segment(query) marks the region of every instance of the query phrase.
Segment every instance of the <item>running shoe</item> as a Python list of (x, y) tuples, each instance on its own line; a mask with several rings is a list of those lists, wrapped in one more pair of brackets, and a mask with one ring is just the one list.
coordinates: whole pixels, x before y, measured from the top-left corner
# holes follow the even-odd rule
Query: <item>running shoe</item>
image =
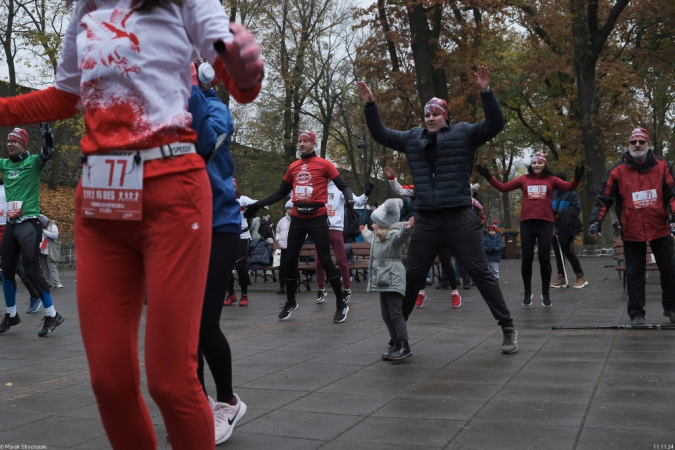
[(517, 352), (518, 348), (518, 334), (517, 330), (513, 327), (503, 327), (503, 342), (501, 348), (502, 353), (507, 354), (512, 354)]
[(235, 426), (247, 412), (247, 407), (245, 403), (241, 401), (237, 394), (233, 394), (236, 400), (236, 404), (232, 405), (225, 403), (215, 402), (210, 396), (208, 399), (214, 416), (215, 434), (215, 443), (218, 445), (226, 441), (231, 435)]
[(37, 298), (30, 298), (29, 301), (29, 306), (26, 312), (28, 314), (33, 314), (37, 312), (38, 312), (41, 307), (41, 300), (38, 296)]
[(64, 321), (63, 317), (57, 312), (55, 317), (45, 316), (42, 321), (43, 323), (43, 328), (38, 334), (39, 337), (44, 337), (53, 332), (57, 326), (61, 325)]
[(317, 295), (316, 303), (319, 304), (320, 304), (324, 302), (327, 296), (327, 291), (324, 289), (319, 289)]
[(546, 307), (550, 307), (552, 306), (552, 302), (549, 293), (544, 293), (542, 294), (541, 295), (542, 301), (542, 305)]
[(529, 292), (525, 292), (524, 294), (524, 298), (522, 304), (525, 306), (532, 306), (532, 304), (533, 294)]
[(343, 289), (342, 296), (343, 300), (346, 304), (350, 299), (352, 294), (351, 289), (345, 289), (344, 291)]
[(243, 293), (239, 301), (239, 306), (247, 306), (249, 302), (248, 295)]
[(668, 317), (670, 319), (671, 323), (675, 324), (675, 311), (664, 311), (663, 315), (666, 317)]
[(415, 307), (419, 307), (418, 308), (422, 307), (427, 296), (426, 292), (423, 292), (418, 294), (415, 304)]
[(7, 331), (13, 326), (17, 325), (22, 321), (19, 317), (18, 312), (14, 317), (10, 317), (10, 313), (5, 313), (4, 318), (0, 324), (0, 333), (3, 333)]
[(60, 284), (57, 284), (56, 288), (59, 289), (65, 288), (64, 287), (63, 285), (59, 283)]
[(224, 306), (230, 306), (238, 301), (236, 295), (232, 294), (233, 295), (229, 295), (224, 303)]
[(280, 320), (285, 320), (289, 319), (293, 311), (297, 309), (298, 305), (297, 304), (293, 305), (285, 304), (278, 316)]
[(343, 306), (338, 308), (334, 317), (334, 322), (337, 323), (341, 323), (345, 321), (346, 320), (349, 309), (349, 308), (345, 303)]
[(636, 316), (632, 319), (631, 324), (631, 325), (636, 326), (636, 325), (639, 326), (645, 325), (645, 321), (644, 316)]
[(452, 296), (452, 307), (454, 308), (458, 308), (460, 307), (462, 303), (461, 301), (461, 297), (459, 293), (453, 293)]

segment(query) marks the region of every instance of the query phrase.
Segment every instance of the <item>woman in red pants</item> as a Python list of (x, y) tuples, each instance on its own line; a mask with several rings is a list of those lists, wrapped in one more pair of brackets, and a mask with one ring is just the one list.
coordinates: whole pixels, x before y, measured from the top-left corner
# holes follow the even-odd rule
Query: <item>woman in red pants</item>
[(137, 344), (145, 291), (148, 297), (145, 331), (145, 361), (149, 392), (161, 410), (173, 449), (212, 449), (215, 445), (213, 416), (197, 377), (197, 345), (211, 240), (211, 192), (203, 160), (195, 151), (195, 136), (187, 108), (191, 84), (189, 65), (198, 51), (215, 69), (234, 98), (241, 102), (251, 102), (259, 92), (263, 69), (259, 48), (243, 26), (230, 23), (219, 2), (199, 0), (92, 0), (77, 2), (65, 36), (54, 87), (0, 101), (0, 125), (51, 121), (71, 117), (82, 108), (87, 132), (80, 145), (85, 158), (82, 179), (76, 191), (77, 294), (81, 328), (94, 391), (105, 430), (114, 449), (155, 449), (157, 445), (153, 424), (140, 391), (140, 369)]

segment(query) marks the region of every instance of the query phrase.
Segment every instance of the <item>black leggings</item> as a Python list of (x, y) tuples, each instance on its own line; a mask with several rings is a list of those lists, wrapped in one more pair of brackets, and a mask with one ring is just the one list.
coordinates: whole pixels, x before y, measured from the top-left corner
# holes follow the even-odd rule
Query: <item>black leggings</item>
[[(247, 293), (248, 285), (251, 284), (248, 272), (248, 258), (250, 239), (242, 239), (240, 238), (238, 243), (235, 243), (225, 251), (231, 251), (231, 249), (236, 249), (233, 256), (236, 258), (235, 267), (237, 272), (239, 284), (242, 290), (242, 295)], [(231, 276), (228, 287), (228, 295), (235, 295), (234, 284), (234, 277)]]
[(340, 274), (331, 257), (330, 248), (328, 215), (324, 214), (317, 217), (304, 219), (292, 216), (289, 228), (287, 246), (286, 261), (286, 286), (287, 304), (296, 305), (295, 294), (297, 282), (298, 261), (301, 249), (308, 234), (314, 242), (317, 254), (333, 290), (336, 298), (336, 307), (341, 308), (344, 304)]
[(15, 224), (7, 224), (4, 233), (0, 253), (3, 265), (3, 274), (16, 288), (15, 277), (17, 270), (17, 264), (20, 257), (26, 276), (32, 283), (40, 298), (44, 301), (43, 292), (50, 293), (49, 285), (44, 278), (40, 269), (39, 260), (40, 250), (39, 246), (42, 238), (42, 227), (37, 219), (31, 219)]
[(452, 290), (457, 290), (457, 282), (453, 265), (452, 267), (450, 252), (446, 247), (442, 247), (439, 251), (439, 259), (441, 266), (443, 275), (447, 280)]
[(542, 282), (542, 293), (548, 294), (550, 290), (551, 269), (550, 256), (552, 237), (553, 223), (545, 220), (535, 219), (520, 221), (521, 237), (522, 259), (521, 270), (525, 292), (532, 293), (531, 279), (532, 281), (532, 267), (534, 259), (534, 253), (535, 239), (538, 247), (538, 257)]
[(235, 264), (236, 255), (231, 249), (235, 248), (241, 240), (239, 234), (217, 232), (213, 231), (212, 236), (212, 242), (200, 328), (197, 374), (206, 395), (206, 390), (204, 380), (204, 358), (209, 366), (216, 385), (217, 401), (228, 403), (233, 396), (231, 351), (227, 340), (220, 328), (220, 319), (227, 287)]

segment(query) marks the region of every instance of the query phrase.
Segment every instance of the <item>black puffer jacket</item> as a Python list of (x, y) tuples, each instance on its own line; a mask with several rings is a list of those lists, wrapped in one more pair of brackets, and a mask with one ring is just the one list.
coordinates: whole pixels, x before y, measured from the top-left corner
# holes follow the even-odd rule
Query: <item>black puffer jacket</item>
[[(503, 129), (505, 122), (498, 100), (492, 90), (480, 93), (485, 119), (473, 125), (465, 122), (443, 127), (435, 137), (429, 135), (426, 129), (417, 127), (407, 131), (398, 131), (389, 129), (383, 124), (375, 103), (366, 104), (365, 109), (366, 122), (372, 136), (375, 141), (394, 150), (406, 153), (413, 177), (413, 183), (415, 187), (415, 209), (424, 211), (448, 208), (466, 207), (471, 206), (470, 178), (473, 168), (476, 149), (494, 137)], [(435, 158), (435, 170), (431, 167)]]

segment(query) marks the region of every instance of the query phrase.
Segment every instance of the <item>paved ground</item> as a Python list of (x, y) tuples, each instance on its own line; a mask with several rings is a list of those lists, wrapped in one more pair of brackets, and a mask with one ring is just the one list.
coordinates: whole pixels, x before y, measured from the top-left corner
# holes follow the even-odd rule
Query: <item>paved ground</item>
[[(274, 294), (278, 286), (260, 282), (252, 286), (250, 306), (225, 308), (221, 323), (233, 348), (235, 389), (250, 409), (228, 442), (218, 448), (241, 449), (347, 449), (351, 450), (410, 449), (672, 449), (675, 444), (673, 420), (675, 387), (675, 331), (600, 330), (552, 331), (551, 325), (594, 326), (628, 323), (619, 281), (609, 258), (582, 258), (590, 284), (586, 289), (552, 290), (553, 309), (521, 307), (520, 259), (502, 261), (500, 282), (520, 334), (520, 349), (516, 355), (500, 354), (501, 334), (475, 288), (462, 292), (464, 305), (455, 311), (450, 307), (449, 292), (431, 288), (424, 307), (415, 311), (408, 322), (414, 356), (398, 366), (379, 359), (388, 339), (380, 314), (378, 296), (366, 293), (364, 283), (356, 284), (347, 323), (333, 324), (332, 291), (326, 304), (316, 306), (314, 291), (299, 294), (300, 307), (289, 322), (279, 323), (276, 317), (282, 299)], [(90, 387), (87, 366), (78, 326), (73, 273), (63, 273), (65, 289), (54, 292), (55, 304), (67, 321), (46, 339), (36, 337), (40, 318), (21, 313), (22, 323), (0, 337), (0, 449), (36, 445), (51, 449), (109, 449)], [(657, 274), (649, 273), (647, 323), (663, 323)], [(168, 448), (161, 416), (144, 389), (158, 433), (160, 448)]]

